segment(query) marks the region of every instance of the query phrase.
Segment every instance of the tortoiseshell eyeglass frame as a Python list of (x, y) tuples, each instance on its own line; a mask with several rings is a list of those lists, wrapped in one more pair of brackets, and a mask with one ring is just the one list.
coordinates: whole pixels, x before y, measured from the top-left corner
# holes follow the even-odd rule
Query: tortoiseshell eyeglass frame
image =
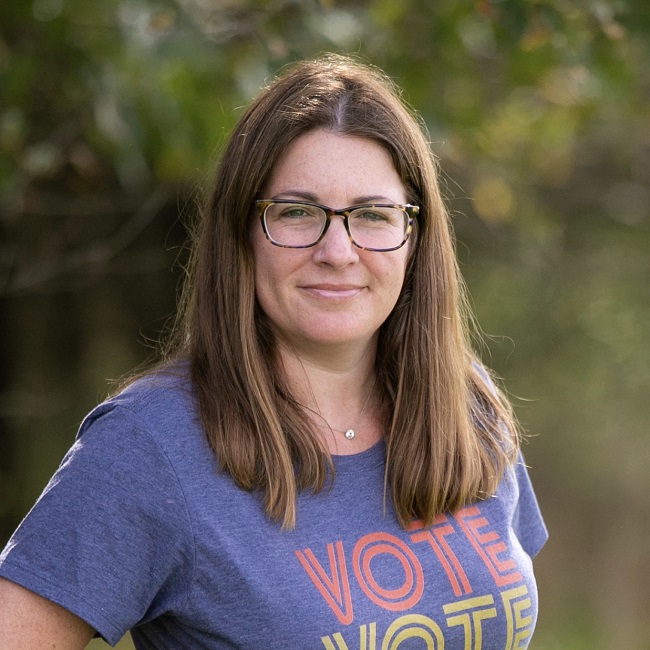
[[(375, 252), (388, 252), (396, 250), (404, 246), (412, 231), (414, 221), (420, 210), (419, 206), (408, 204), (385, 204), (381, 203), (369, 204), (360, 204), (337, 210), (323, 205), (311, 202), (287, 199), (265, 200), (255, 200), (255, 206), (258, 211), (263, 231), (268, 241), (277, 247), (300, 249), (310, 248), (319, 243), (327, 232), (333, 216), (339, 216), (343, 217), (345, 229), (349, 239), (354, 246), (360, 249)], [(324, 212), (327, 218), (323, 229), (317, 240), (307, 245), (290, 245), (278, 243), (269, 235), (265, 219), (265, 213), (268, 207), (274, 204), (289, 204), (304, 205), (319, 208)], [(406, 215), (408, 220), (402, 241), (399, 245), (387, 248), (377, 248), (362, 246), (357, 243), (352, 236), (349, 225), (349, 217), (352, 212), (361, 208), (393, 208), (402, 210)]]

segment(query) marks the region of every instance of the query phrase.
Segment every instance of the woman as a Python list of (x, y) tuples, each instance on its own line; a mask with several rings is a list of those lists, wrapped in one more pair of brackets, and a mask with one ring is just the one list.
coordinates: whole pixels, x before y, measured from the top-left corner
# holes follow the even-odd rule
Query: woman
[(174, 348), (161, 365), (94, 410), (84, 421), (75, 446), (0, 558), (0, 638), (9, 639), (2, 648), (38, 647), (43, 640), (63, 648), (83, 648), (95, 632), (113, 644), (129, 629), (138, 648), (506, 648), (527, 646), (536, 620), (537, 600), (531, 561), (547, 537), (523, 463), (510, 408), (470, 350), (465, 329), (464, 302), (447, 217), (439, 192), (434, 162), (421, 128), (382, 73), (342, 57), (330, 56), (296, 65), (258, 96), (229, 137), (197, 242)]

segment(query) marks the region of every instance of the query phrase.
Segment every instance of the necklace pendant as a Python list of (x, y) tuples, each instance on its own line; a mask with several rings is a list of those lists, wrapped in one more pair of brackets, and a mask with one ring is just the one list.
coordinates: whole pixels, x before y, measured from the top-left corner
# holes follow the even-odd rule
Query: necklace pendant
[(355, 437), (355, 433), (353, 429), (350, 429), (345, 432), (345, 437), (349, 440), (351, 440)]

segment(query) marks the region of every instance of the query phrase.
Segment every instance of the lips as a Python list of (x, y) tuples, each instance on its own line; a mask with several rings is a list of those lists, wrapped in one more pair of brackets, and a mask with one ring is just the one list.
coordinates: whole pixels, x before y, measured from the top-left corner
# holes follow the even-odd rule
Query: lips
[(351, 299), (359, 295), (365, 288), (364, 286), (348, 284), (317, 283), (319, 284), (311, 284), (300, 287), (310, 295), (316, 298), (327, 300), (334, 300), (339, 301)]

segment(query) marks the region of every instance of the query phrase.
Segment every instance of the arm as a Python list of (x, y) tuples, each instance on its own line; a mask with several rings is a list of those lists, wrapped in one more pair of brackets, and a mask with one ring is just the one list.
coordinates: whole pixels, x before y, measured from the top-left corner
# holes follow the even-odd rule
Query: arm
[(94, 630), (81, 619), (54, 603), (10, 581), (0, 578), (0, 635), (3, 650), (30, 650), (36, 648), (51, 648), (59, 650), (83, 650), (94, 636)]
[[(112, 646), (143, 619), (151, 620), (185, 605), (194, 576), (194, 539), (184, 495), (175, 471), (163, 447), (149, 430), (147, 421), (131, 410), (111, 403), (100, 408), (87, 419), (80, 435), (44, 491), (0, 554), (0, 576), (48, 599), (87, 623), (89, 627), (85, 635), (76, 635), (80, 622), (52, 605), (47, 611), (59, 613), (44, 620), (41, 608), (36, 615), (26, 615), (13, 602), (3, 621), (2, 607), (9, 608), (7, 592), (0, 598), (0, 649), (5, 650), (2, 636), (10, 629), (18, 640), (26, 630), (36, 633), (35, 620), (58, 622), (58, 630), (68, 631), (71, 645), (59, 640), (61, 636), (43, 644), (26, 642), (9, 648), (76, 650), (84, 647), (95, 630)], [(164, 412), (158, 417), (165, 420), (172, 434), (177, 433), (178, 420)], [(50, 629), (43, 623), (43, 637)], [(163, 426), (156, 419), (154, 427)]]

